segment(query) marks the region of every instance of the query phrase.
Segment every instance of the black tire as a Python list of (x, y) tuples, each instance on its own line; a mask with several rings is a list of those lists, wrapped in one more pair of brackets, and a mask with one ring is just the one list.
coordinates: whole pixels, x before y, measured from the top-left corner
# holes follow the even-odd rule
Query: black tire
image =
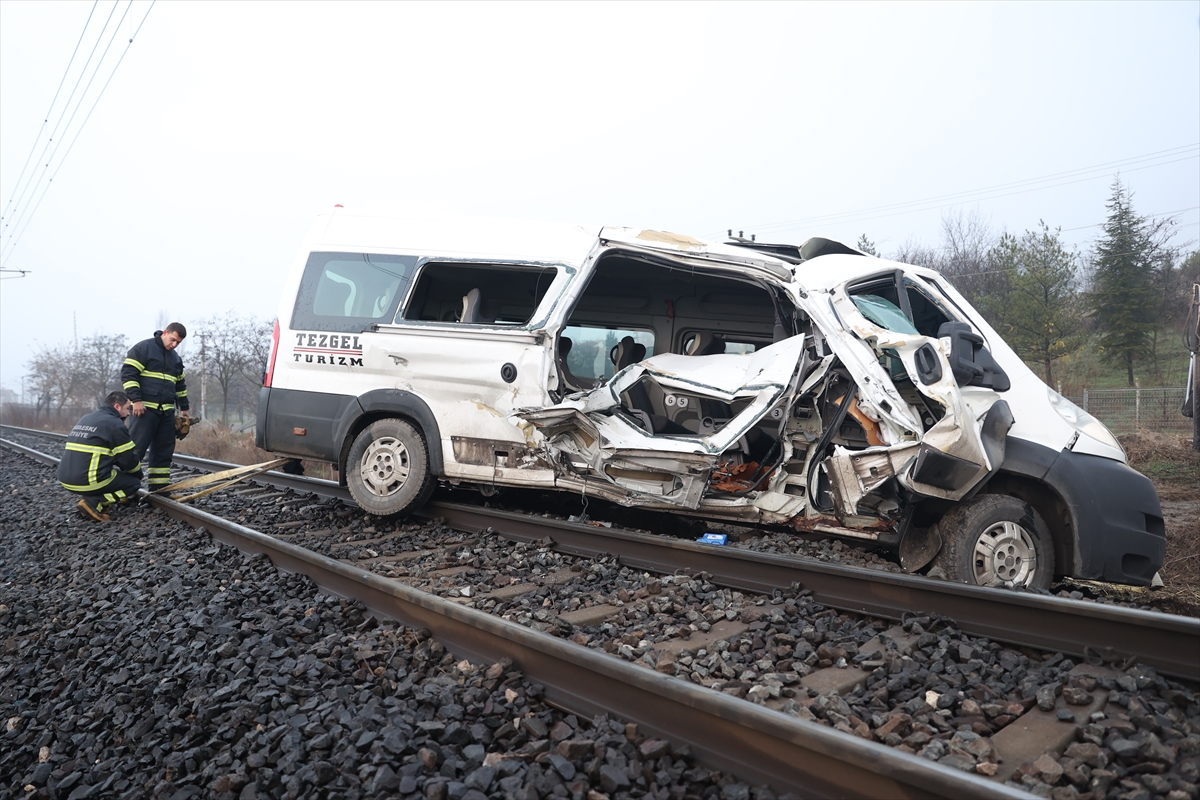
[(389, 418), (375, 421), (358, 434), (350, 448), (345, 469), (348, 489), (356, 502), (364, 511), (377, 516), (389, 516), (408, 513), (424, 504), (434, 487), (429, 464), (427, 445), (419, 432), (403, 420)]
[(1007, 588), (1049, 589), (1054, 573), (1054, 548), (1047, 526), (1035, 509), (1018, 498), (1007, 495), (988, 494), (978, 496), (951, 509), (938, 523), (943, 546), (932, 563), (943, 570), (950, 580), (969, 584)]

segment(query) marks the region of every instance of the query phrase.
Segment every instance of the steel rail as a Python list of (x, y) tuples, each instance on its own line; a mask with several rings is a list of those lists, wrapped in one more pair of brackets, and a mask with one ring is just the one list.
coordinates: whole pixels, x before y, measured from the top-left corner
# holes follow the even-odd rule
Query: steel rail
[[(929, 580), (922, 577), (848, 567), (726, 547), (720, 548), (676, 539), (433, 500), (417, 513), (419, 517), (444, 519), (451, 527), (474, 532), (490, 526), (506, 537), (528, 541), (551, 538), (562, 551), (581, 556), (614, 555), (630, 566), (668, 574), (680, 569), (709, 573), (716, 584), (767, 594), (795, 583), (813, 591), (814, 599), (832, 608), (900, 620), (907, 614), (935, 614), (952, 619), (965, 632), (1011, 644), (1061, 652), (1079, 658), (1102, 653), (1111, 658), (1132, 656), (1166, 675), (1200, 683), (1200, 619), (1058, 597)], [(271, 485), (353, 502), (347, 490), (333, 481), (269, 472), (254, 479)], [(210, 471), (238, 466), (179, 454), (174, 457), (183, 466)]]
[[(142, 492), (143, 498), (172, 517), (209, 532), (214, 538), (246, 552), (266, 554), (280, 570), (304, 574), (329, 593), (361, 601), (377, 615), (428, 630), (456, 656), (486, 663), (508, 657), (530, 679), (543, 685), (546, 699), (575, 713), (591, 716), (602, 712), (637, 723), (643, 731), (689, 747), (702, 763), (780, 789), (785, 788), (815, 797), (916, 798), (1029, 798), (1025, 791), (950, 768), (892, 748), (724, 695), (464, 606), (327, 557), (184, 504)], [(1, 444), (48, 465), (58, 462), (53, 456), (2, 439)]]

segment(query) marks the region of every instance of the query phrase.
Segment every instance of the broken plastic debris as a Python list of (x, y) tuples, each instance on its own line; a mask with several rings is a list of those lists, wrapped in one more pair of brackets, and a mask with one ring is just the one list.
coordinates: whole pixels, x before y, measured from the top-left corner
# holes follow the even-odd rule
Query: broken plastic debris
[(708, 532), (699, 537), (696, 541), (700, 543), (722, 546), (726, 545), (727, 539), (727, 534), (721, 534)]
[(569, 522), (589, 525), (593, 527), (602, 527), (611, 528), (613, 523), (602, 521), (589, 519), (587, 514), (577, 516), (575, 515), (570, 515), (567, 521)]

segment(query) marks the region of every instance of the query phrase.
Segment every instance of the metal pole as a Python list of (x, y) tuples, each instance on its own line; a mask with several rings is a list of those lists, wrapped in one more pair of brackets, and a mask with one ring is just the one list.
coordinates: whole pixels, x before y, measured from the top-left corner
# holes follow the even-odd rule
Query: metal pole
[(201, 332), (199, 335), (201, 342), (201, 394), (200, 415), (201, 419), (207, 419), (206, 396), (207, 377), (206, 362), (206, 342), (207, 334)]
[(1089, 409), (1089, 390), (1086, 388), (1084, 388), (1083, 393), (1083, 409), (1086, 413)]
[(1198, 395), (1200, 391), (1200, 282), (1193, 285), (1192, 295), (1189, 312), (1186, 318), (1184, 333), (1186, 345), (1191, 353), (1190, 376), (1191, 380), (1190, 391), (1190, 409), (1193, 422), (1193, 447), (1194, 451), (1200, 451), (1200, 399)]

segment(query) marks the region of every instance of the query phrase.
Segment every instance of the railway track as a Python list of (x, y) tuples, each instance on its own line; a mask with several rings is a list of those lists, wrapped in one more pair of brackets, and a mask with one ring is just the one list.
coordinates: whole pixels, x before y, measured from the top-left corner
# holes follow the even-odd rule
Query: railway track
[[(509, 657), (533, 679), (546, 685), (547, 698), (579, 714), (607, 713), (635, 721), (642, 727), (677, 742), (685, 742), (708, 763), (777, 786), (799, 787), (812, 796), (1026, 796), (1019, 790), (941, 766), (903, 752), (770, 711), (619, 660), (398, 583), (196, 509), (156, 497), (151, 502), (176, 517), (246, 551), (267, 554), (279, 568), (306, 574), (327, 591), (360, 600), (377, 614), (428, 629), (455, 654), (487, 662)], [(1072, 652), (1132, 655), (1166, 673), (1195, 681), (1198, 667), (1190, 654), (1200, 652), (1200, 621), (1098, 604), (936, 583), (923, 579), (822, 564), (728, 548), (721, 549), (637, 533), (437, 501), (422, 512), (462, 531), (492, 530), (518, 542), (553, 540), (556, 550), (584, 557), (607, 555), (638, 569), (669, 574), (683, 570), (711, 575), (714, 583), (765, 594), (799, 583), (820, 602), (833, 608), (894, 619), (913, 613), (953, 616), (962, 629), (1014, 644)], [(269, 472), (257, 481), (326, 498), (349, 499), (344, 490), (330, 482)], [(226, 464), (177, 455), (180, 466), (206, 470), (228, 468)], [(55, 459), (12, 443), (12, 447), (48, 464)]]
[[(663, 574), (684, 570), (711, 575), (715, 584), (767, 595), (798, 583), (824, 606), (899, 621), (909, 614), (936, 615), (952, 618), (963, 631), (1017, 646), (1055, 650), (1082, 659), (1114, 661), (1134, 660), (1152, 666), (1165, 675), (1200, 683), (1200, 619), (1058, 597), (953, 584), (907, 575), (880, 572), (730, 548), (717, 548), (671, 538), (443, 501), (432, 501), (417, 515), (425, 519), (440, 518), (458, 530), (475, 532), (489, 528), (519, 542), (551, 539), (561, 551), (583, 557), (613, 555), (629, 566)], [(331, 481), (269, 471), (254, 480), (276, 487), (352, 503), (348, 490)], [(240, 466), (176, 453), (175, 460), (182, 467), (209, 472)], [(23, 433), (62, 438), (42, 431), (12, 428)]]

